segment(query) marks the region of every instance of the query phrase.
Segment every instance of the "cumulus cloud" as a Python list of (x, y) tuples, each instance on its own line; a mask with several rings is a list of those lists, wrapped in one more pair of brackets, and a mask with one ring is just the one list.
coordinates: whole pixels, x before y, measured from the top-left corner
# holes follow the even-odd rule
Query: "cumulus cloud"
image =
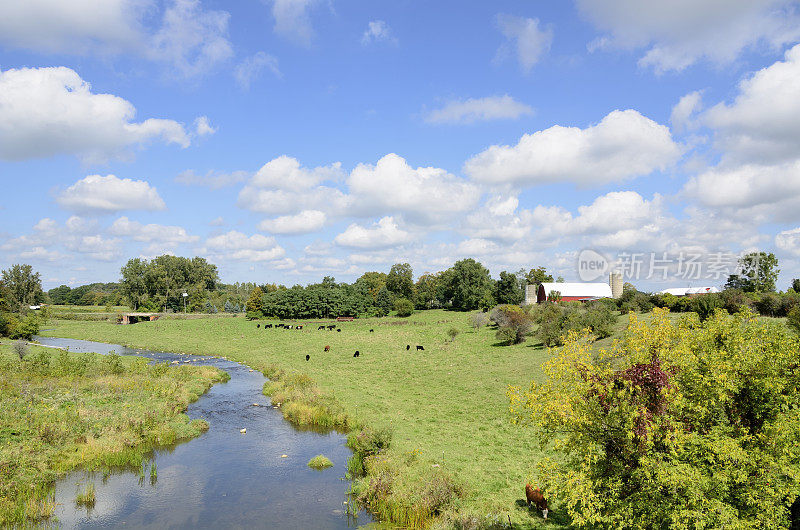
[(334, 181), (340, 179), (344, 174), (341, 168), (341, 163), (337, 162), (330, 165), (313, 168), (302, 167), (298, 160), (289, 156), (283, 155), (272, 160), (260, 168), (251, 181), (252, 186), (263, 188), (295, 189), (312, 187), (327, 180)]
[(775, 238), (775, 243), (778, 248), (786, 252), (800, 256), (800, 227), (778, 233)]
[(731, 104), (721, 103), (708, 110), (704, 116), (705, 123), (716, 130), (716, 145), (724, 150), (726, 159), (736, 161), (750, 161), (772, 163), (799, 158), (800, 148), (800, 55), (800, 45), (796, 45), (785, 53), (785, 61), (779, 61), (757, 72), (740, 83), (738, 94)]
[(99, 234), (97, 235), (86, 235), (67, 239), (64, 246), (71, 251), (87, 256), (92, 259), (100, 261), (113, 261), (121, 257), (120, 239), (114, 238), (106, 238)]
[(279, 234), (302, 234), (315, 232), (321, 229), (325, 225), (326, 216), (324, 212), (316, 210), (304, 210), (295, 215), (282, 216), (272, 219), (263, 220), (258, 224), (258, 229), (272, 233)]
[(663, 170), (678, 161), (683, 148), (673, 141), (669, 129), (643, 116), (635, 110), (616, 111), (609, 113), (600, 123), (585, 128), (555, 126), (523, 136), (515, 146), (495, 145), (469, 159), (463, 169), (473, 180), (494, 184), (531, 185), (554, 182), (573, 182), (585, 186), (611, 183), (646, 175), (658, 170)]
[(229, 259), (255, 262), (272, 260), (285, 256), (285, 250), (277, 244), (274, 238), (257, 234), (249, 236), (237, 231), (232, 231), (208, 238), (205, 246), (215, 255), (225, 259)]
[(776, 49), (800, 37), (800, 20), (798, 16), (796, 0), (677, 0), (669, 2), (643, 2), (636, 0), (577, 0), (578, 10), (600, 30), (608, 33), (590, 45), (590, 50), (600, 48), (647, 49), (639, 62), (641, 66), (654, 68), (656, 72), (680, 71), (702, 59), (718, 64), (727, 64), (735, 60), (744, 49), (761, 43)]
[(478, 187), (455, 176), (440, 168), (430, 167), (413, 168), (401, 157), (392, 153), (381, 158), (375, 165), (359, 164), (351, 173), (347, 181), (350, 192), (354, 198), (352, 207), (368, 213), (400, 212), (412, 219), (434, 220), (447, 218), (455, 213), (469, 210), (476, 204), (481, 194)]
[(146, 210), (153, 211), (166, 209), (166, 205), (155, 188), (145, 181), (125, 178), (121, 179), (113, 175), (90, 175), (78, 181), (59, 194), (56, 199), (57, 203), (68, 210), (101, 213), (111, 213), (126, 210)]
[(392, 216), (388, 216), (382, 218), (370, 227), (366, 228), (355, 223), (349, 225), (347, 229), (335, 237), (334, 242), (340, 246), (364, 249), (376, 249), (396, 246), (411, 242), (413, 238), (411, 233), (399, 228), (398, 224)]
[(92, 93), (90, 85), (71, 69), (62, 67), (12, 69), (0, 72), (0, 159), (17, 160), (46, 157), (59, 154), (76, 154), (90, 160), (102, 160), (124, 154), (126, 148), (156, 139), (186, 147), (190, 144), (189, 137), (181, 124), (172, 120), (151, 118), (141, 122), (133, 122), (136, 110), (131, 103), (114, 95)]
[(148, 0), (106, 0), (99, 2), (84, 0), (66, 1), (56, 0), (26, 0), (22, 2), (3, 2), (0, 6), (0, 42), (8, 46), (49, 53), (111, 55), (131, 53), (169, 66), (169, 74), (190, 77), (201, 75), (233, 56), (232, 48), (227, 36), (229, 13), (222, 11), (204, 11), (199, 0), (174, 0), (166, 4), (162, 12), (157, 12), (160, 22), (156, 31), (150, 32), (143, 26), (143, 20), (153, 16), (155, 4)]
[(675, 132), (682, 132), (697, 127), (696, 114), (702, 109), (702, 91), (695, 91), (681, 97), (678, 103), (672, 109), (670, 117), (670, 122)]
[(193, 170), (186, 170), (176, 176), (175, 181), (181, 184), (187, 185), (204, 186), (213, 189), (218, 189), (245, 182), (251, 173), (244, 171), (236, 171), (228, 173), (211, 170), (204, 175), (199, 175)]
[(374, 43), (385, 42), (396, 45), (399, 41), (394, 37), (390, 28), (386, 22), (381, 20), (374, 20), (369, 22), (367, 28), (362, 36), (361, 42), (364, 46)]
[(519, 17), (505, 14), (497, 14), (496, 23), (506, 40), (497, 52), (496, 60), (500, 60), (511, 54), (516, 55), (521, 67), (524, 72), (529, 72), (545, 53), (549, 51), (553, 40), (553, 29), (541, 29), (539, 19)]
[(451, 101), (446, 103), (442, 108), (431, 111), (425, 117), (425, 122), (438, 124), (445, 123), (471, 123), (481, 121), (487, 121), (503, 119), (516, 119), (522, 116), (533, 114), (533, 109), (527, 105), (519, 102), (507, 95)]
[(131, 238), (132, 240), (142, 242), (156, 242), (164, 244), (176, 245), (195, 242), (199, 240), (198, 236), (189, 235), (183, 227), (177, 226), (169, 226), (157, 224), (142, 224), (136, 221), (132, 221), (127, 217), (123, 216), (114, 221), (107, 233), (112, 235)]
[(761, 222), (767, 218), (775, 218), (779, 220), (800, 220), (800, 211), (796, 208), (800, 201), (800, 160), (778, 165), (767, 165), (747, 164), (730, 167), (716, 167), (689, 179), (684, 188), (686, 194), (707, 207), (727, 209), (731, 215), (746, 216), (759, 215)]
[(194, 120), (195, 133), (197, 136), (201, 136), (210, 135), (216, 133), (217, 129), (211, 126), (209, 119), (205, 116), (200, 116)]
[(274, 27), (275, 32), (284, 37), (294, 41), (299, 44), (310, 47), (314, 34), (310, 19), (309, 10), (320, 0), (273, 0), (272, 14), (275, 20)]
[(262, 51), (260, 51), (250, 57), (247, 57), (234, 68), (234, 77), (238, 85), (245, 90), (249, 90), (253, 81), (259, 77), (262, 71), (266, 69), (273, 73), (276, 77), (281, 78), (282, 74), (278, 66), (278, 60), (273, 56)]
[(519, 201), (517, 197), (492, 196), (488, 198), (483, 206), (467, 215), (462, 224), (461, 232), (474, 238), (497, 240), (507, 242), (517, 241), (529, 236), (534, 226), (534, 219), (531, 211), (526, 209), (517, 212)]

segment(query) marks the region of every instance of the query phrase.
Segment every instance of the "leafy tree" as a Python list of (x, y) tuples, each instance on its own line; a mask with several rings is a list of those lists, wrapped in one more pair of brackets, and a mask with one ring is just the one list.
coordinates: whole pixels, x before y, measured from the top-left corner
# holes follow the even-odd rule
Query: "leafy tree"
[(598, 352), (578, 333), (574, 333), (543, 367), (547, 380), (526, 390), (509, 387), (510, 409), (516, 420), (535, 424), (542, 445), (562, 453), (538, 464), (538, 482), (548, 495), (560, 502), (576, 526), (604, 528), (787, 528), (790, 520), (789, 508), (800, 493), (800, 380), (795, 369), (800, 361), (800, 340), (778, 323), (759, 321), (747, 308), (732, 316), (720, 310), (703, 324), (691, 313), (679, 323), (671, 321), (665, 311), (656, 309), (650, 322), (640, 322), (633, 314), (624, 339)]
[(441, 307), (440, 295), (442, 290), (441, 273), (435, 274), (424, 274), (419, 277), (415, 285), (415, 307), (418, 309), (431, 309)]
[(493, 287), (493, 281), (488, 270), (483, 265), (471, 258), (468, 258), (457, 262), (442, 275), (444, 296), (451, 302), (453, 308), (462, 311), (474, 310), (481, 307), (481, 300), (492, 299)]
[(518, 305), (522, 303), (525, 297), (525, 292), (520, 284), (519, 279), (515, 274), (505, 271), (500, 272), (500, 278), (495, 285), (495, 293), (494, 297), (497, 303), (502, 304), (507, 304)]
[(354, 285), (364, 292), (369, 294), (372, 298), (373, 303), (377, 301), (377, 296), (381, 289), (386, 285), (387, 277), (387, 273), (373, 271), (371, 272), (366, 272), (360, 277), (356, 281)]
[(800, 279), (792, 279), (791, 289), (797, 293), (800, 294)]
[(379, 316), (386, 316), (393, 307), (392, 298), (391, 294), (388, 289), (384, 285), (378, 293), (376, 300), (376, 307), (377, 307)]
[(533, 320), (530, 315), (517, 305), (499, 305), (491, 312), (491, 318), (498, 326), (498, 330), (495, 337), (507, 344), (518, 344), (524, 341), (533, 324)]
[(31, 305), (35, 305), (41, 303), (44, 299), (44, 294), (42, 290), (40, 275), (38, 272), (34, 272), (31, 266), (27, 264), (16, 264), (8, 269), (2, 271), (2, 281), (4, 296), (9, 307), (12, 311), (23, 312)]
[(203, 258), (197, 257), (191, 259), (169, 255), (157, 256), (151, 261), (136, 258), (129, 260), (121, 270), (121, 292), (132, 308), (146, 307), (153, 308), (168, 308), (178, 312), (183, 309), (183, 291), (189, 295), (188, 305), (193, 308), (202, 307), (204, 302), (217, 287), (219, 282), (217, 268)]
[(800, 306), (794, 308), (788, 313), (787, 318), (787, 324), (798, 333), (800, 334)]
[(405, 298), (398, 298), (394, 303), (394, 308), (396, 312), (398, 317), (407, 317), (414, 313), (413, 312), (414, 307), (412, 302)]
[(537, 268), (533, 268), (526, 274), (525, 279), (528, 284), (533, 285), (537, 285), (543, 283), (553, 282), (554, 280), (553, 276), (547, 273), (545, 267), (541, 266)]
[(52, 304), (59, 305), (65, 305), (69, 303), (71, 291), (70, 287), (66, 285), (61, 285), (61, 286), (48, 290), (48, 295)]
[(773, 253), (759, 252), (754, 252), (744, 255), (738, 260), (740, 273), (730, 275), (726, 283), (725, 288), (737, 288), (747, 292), (774, 292), (777, 278), (780, 271), (777, 258)]
[(251, 293), (246, 304), (246, 309), (249, 315), (253, 317), (258, 318), (264, 315), (263, 292), (260, 287), (256, 287)]
[(386, 278), (386, 286), (388, 290), (397, 296), (405, 298), (409, 300), (413, 299), (414, 292), (413, 271), (409, 263), (399, 263), (392, 265), (389, 273)]

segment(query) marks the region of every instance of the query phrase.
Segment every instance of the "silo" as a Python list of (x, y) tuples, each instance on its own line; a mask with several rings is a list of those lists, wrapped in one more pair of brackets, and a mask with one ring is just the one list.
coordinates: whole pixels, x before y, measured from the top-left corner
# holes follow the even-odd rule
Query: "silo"
[(618, 272), (611, 272), (609, 278), (609, 284), (611, 288), (612, 298), (617, 299), (620, 297), (623, 291), (623, 287), (622, 274)]

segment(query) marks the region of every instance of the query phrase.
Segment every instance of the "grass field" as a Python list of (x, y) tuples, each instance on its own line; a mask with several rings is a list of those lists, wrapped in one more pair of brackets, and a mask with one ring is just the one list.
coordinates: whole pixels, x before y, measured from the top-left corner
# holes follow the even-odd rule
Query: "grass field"
[[(183, 411), (215, 382), (227, 378), (226, 374), (212, 367), (182, 366), (174, 368), (147, 366), (146, 360), (132, 357), (105, 357), (93, 354), (69, 354), (65, 351), (32, 346), (21, 362), (9, 340), (0, 343), (0, 527), (26, 525), (49, 516), (53, 509), (53, 482), (60, 475), (80, 466), (92, 469), (123, 465), (140, 465), (145, 454), (156, 445), (166, 445), (195, 436), (208, 427), (203, 420), (190, 421)], [(88, 497), (76, 501), (90, 502)]]
[[(469, 325), (469, 314), (436, 310), (416, 313), (408, 318), (366, 319), (340, 323), (341, 332), (318, 330), (319, 323), (305, 321), (303, 330), (265, 329), (243, 318), (192, 320), (165, 319), (126, 327), (103, 322), (60, 321), (46, 335), (90, 339), (151, 349), (227, 357), (268, 373), (276, 365), (289, 373), (306, 373), (326, 396), (332, 396), (356, 422), (375, 428), (390, 427), (393, 432), (392, 445), (369, 479), (388, 471), (391, 475), (391, 486), (396, 496), (410, 504), (427, 502), (425, 490), (441, 476), (456, 484), (461, 495), (445, 512), (444, 522), (507, 523), (509, 517), (518, 528), (539, 527), (544, 523), (538, 513), (520, 505), (524, 495), (524, 485), (542, 452), (530, 429), (510, 424), (506, 391), (508, 385), (526, 385), (543, 377), (540, 367), (551, 353), (533, 338), (516, 346), (498, 345), (492, 328), (472, 329)], [(563, 522), (557, 509), (552, 512), (546, 526), (558, 526)], [(460, 331), (453, 342), (447, 336), (451, 327)], [(626, 326), (627, 317), (619, 318), (618, 333)], [(384, 510), (383, 514), (403, 521), (403, 516)], [(611, 338), (598, 342), (598, 346), (610, 344)], [(424, 346), (424, 351), (416, 352), (416, 345)], [(331, 352), (322, 352), (327, 344)]]

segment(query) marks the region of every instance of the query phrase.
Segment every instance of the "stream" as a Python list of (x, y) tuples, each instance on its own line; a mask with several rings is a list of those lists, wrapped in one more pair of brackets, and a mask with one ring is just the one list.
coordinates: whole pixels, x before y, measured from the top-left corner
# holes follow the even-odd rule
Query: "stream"
[[(105, 476), (101, 473), (72, 472), (56, 483), (55, 498), (57, 506), (54, 514), (62, 528), (282, 528), (327, 529), (351, 528), (374, 522), (367, 513), (349, 514), (346, 506), (349, 482), (343, 478), (351, 451), (345, 446), (346, 436), (334, 432), (322, 433), (294, 428), (261, 392), (266, 377), (241, 364), (217, 358), (147, 351), (116, 345), (71, 339), (35, 337), (43, 345), (68, 349), (72, 352), (91, 352), (141, 356), (157, 362), (178, 362), (219, 367), (230, 375), (230, 382), (216, 384), (186, 410), (189, 417), (207, 419), (211, 428), (199, 437), (167, 448), (156, 449), (152, 455), (157, 471), (157, 479), (151, 483), (149, 469), (143, 480), (139, 471), (117, 471)], [(95, 485), (96, 502), (92, 510), (76, 506), (75, 497), (90, 481)], [(309, 468), (306, 463), (317, 454), (325, 454), (335, 466), (320, 472)]]

